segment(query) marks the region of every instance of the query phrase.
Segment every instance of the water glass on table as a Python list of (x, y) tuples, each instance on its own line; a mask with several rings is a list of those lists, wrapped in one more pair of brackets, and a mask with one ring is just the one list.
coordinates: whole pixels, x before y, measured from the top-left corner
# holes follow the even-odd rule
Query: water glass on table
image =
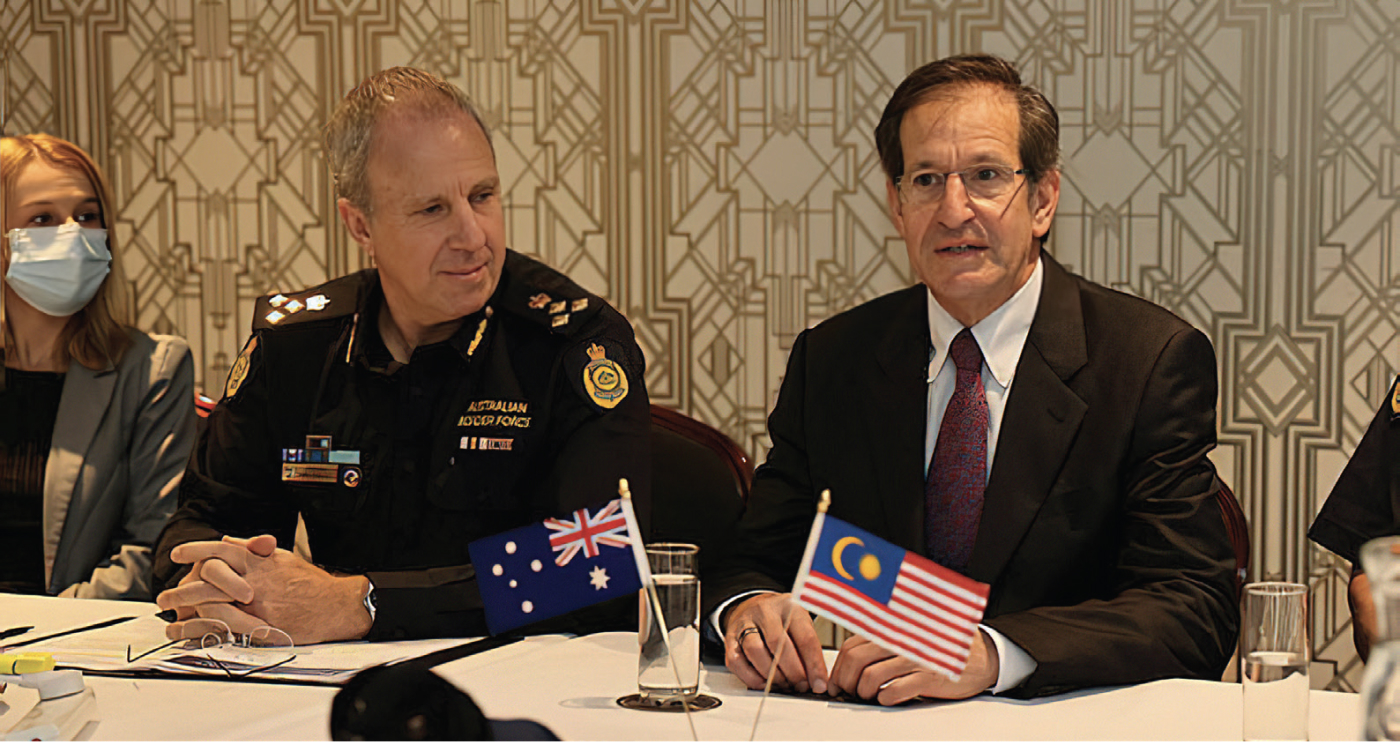
[[(1369, 581), (1374, 611), (1376, 635), (1372, 641), (1362, 680), (1361, 695), (1364, 710), (1362, 739), (1371, 740), (1400, 740), (1400, 536), (1388, 536), (1367, 541), (1360, 550), (1360, 562)], [(1361, 631), (1354, 623), (1353, 631)]]
[(1308, 676), (1309, 646), (1307, 639), (1308, 587), (1302, 584), (1279, 582), (1264, 582), (1245, 585), (1241, 644), (1243, 663), (1243, 740), (1307, 740), (1309, 688)]
[(640, 596), (639, 654), (638, 685), (641, 698), (648, 703), (665, 703), (696, 696), (699, 683), (700, 650), (698, 546), (676, 543), (655, 543), (645, 546), (667, 635), (663, 636), (659, 622), (655, 620), (655, 607), (647, 590), (643, 590)]

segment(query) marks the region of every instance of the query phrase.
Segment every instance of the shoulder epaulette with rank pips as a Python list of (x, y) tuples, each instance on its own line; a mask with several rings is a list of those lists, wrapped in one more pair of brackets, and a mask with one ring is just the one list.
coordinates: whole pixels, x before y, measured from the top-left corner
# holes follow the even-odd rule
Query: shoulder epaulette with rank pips
[(313, 321), (332, 319), (352, 315), (357, 311), (361, 294), (368, 283), (364, 271), (334, 280), (313, 288), (295, 292), (281, 292), (259, 298), (253, 318), (253, 330), (274, 328)]
[(533, 259), (512, 251), (507, 256), (505, 268), (509, 281), (500, 299), (500, 308), (547, 328), (552, 332), (568, 336), (572, 335), (597, 313), (605, 303), (559, 272)]

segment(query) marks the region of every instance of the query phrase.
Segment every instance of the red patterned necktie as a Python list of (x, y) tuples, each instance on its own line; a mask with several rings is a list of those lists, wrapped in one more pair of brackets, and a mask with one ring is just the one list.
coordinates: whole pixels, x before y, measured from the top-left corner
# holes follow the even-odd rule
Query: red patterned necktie
[(966, 568), (979, 527), (987, 476), (987, 460), (988, 408), (981, 378), (982, 354), (970, 330), (965, 328), (956, 337), (950, 347), (950, 354), (957, 368), (955, 388), (942, 419), (926, 483), (926, 548), (929, 558), (951, 569), (961, 572)]

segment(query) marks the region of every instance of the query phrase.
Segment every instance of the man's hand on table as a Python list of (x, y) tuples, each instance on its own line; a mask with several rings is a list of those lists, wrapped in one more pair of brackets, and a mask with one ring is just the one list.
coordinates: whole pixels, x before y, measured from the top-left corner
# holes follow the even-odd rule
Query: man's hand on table
[(172, 549), (171, 558), (177, 563), (194, 565), (191, 571), (177, 587), (161, 592), (156, 601), (160, 609), (177, 609), (177, 621), (166, 628), (170, 639), (197, 638), (211, 630), (210, 619), (221, 621), (237, 634), (247, 633), (266, 624), (285, 631), (297, 645), (360, 639), (371, 629), (371, 621), (362, 601), (369, 584), (365, 577), (333, 575), (286, 550), (277, 548), (275, 538), (267, 534), (249, 539), (226, 537), (221, 541), (188, 542)]
[(829, 694), (835, 695), (843, 692), (869, 700), (873, 699), (884, 705), (895, 705), (915, 698), (962, 699), (974, 696), (994, 686), (999, 676), (999, 658), (995, 645), (985, 633), (979, 630), (974, 637), (967, 666), (959, 679), (955, 681), (942, 674), (931, 671), (860, 636), (853, 636), (844, 642), (831, 669)]
[(1348, 599), (1353, 621), (1353, 640), (1359, 657), (1364, 661), (1368, 658), (1370, 649), (1374, 645), (1378, 632), (1378, 621), (1368, 576), (1363, 572), (1358, 571), (1350, 578), (1348, 589)]
[[(774, 682), (775, 687), (792, 689), (798, 692), (814, 691), (819, 693), (827, 691), (828, 676), (820, 642), (809, 614), (791, 601), (789, 594), (766, 593), (746, 599), (730, 610), (725, 622), (725, 665), (751, 689), (762, 689), (775, 656), (784, 643)], [(788, 640), (783, 642), (783, 628), (790, 612), (792, 616)]]

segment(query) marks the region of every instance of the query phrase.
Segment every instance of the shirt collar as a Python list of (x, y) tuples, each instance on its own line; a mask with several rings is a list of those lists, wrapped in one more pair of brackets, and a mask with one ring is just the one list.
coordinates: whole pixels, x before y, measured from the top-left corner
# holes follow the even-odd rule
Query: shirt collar
[[(1043, 262), (1038, 259), (1029, 279), (1013, 296), (971, 329), (993, 378), (1004, 388), (1009, 386), (1028, 336), (1030, 327), (1037, 310), (1043, 282)], [(964, 327), (941, 306), (930, 290), (927, 305), (931, 347), (929, 375), (933, 377), (941, 367), (947, 355), (946, 348)]]
[[(355, 346), (352, 353), (364, 366), (380, 373), (391, 374), (402, 365), (395, 361), (380, 335), (378, 324), (378, 316), (384, 305), (383, 291), (376, 272), (370, 289), (366, 294), (355, 322)], [(479, 343), (478, 334), (486, 331), (483, 321), (493, 316), (492, 306), (500, 292), (500, 285), (482, 310), (467, 316), (452, 336), (443, 342), (457, 352), (464, 361), (469, 361)]]

